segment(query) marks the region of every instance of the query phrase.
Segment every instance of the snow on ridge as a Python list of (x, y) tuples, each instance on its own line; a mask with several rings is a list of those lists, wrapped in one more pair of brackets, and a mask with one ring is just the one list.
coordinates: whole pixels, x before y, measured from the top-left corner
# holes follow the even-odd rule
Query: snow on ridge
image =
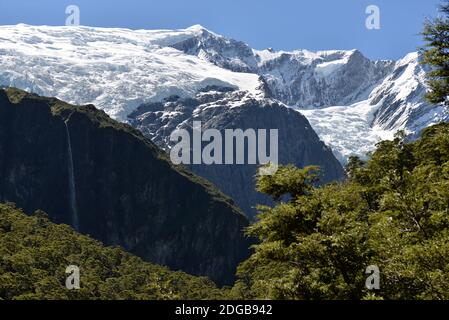
[(314, 61), (323, 61), (322, 64), (340, 61), (343, 62), (347, 62), (352, 55), (356, 53), (360, 53), (357, 49), (347, 50), (328, 50), (312, 51), (304, 49), (299, 49), (291, 51), (277, 50), (268, 49), (260, 50), (252, 49), (254, 55), (259, 58), (259, 67), (269, 62), (279, 58), (284, 55), (288, 55), (300, 60), (310, 63)]
[(316, 66), (315, 73), (318, 77), (320, 77), (324, 78), (329, 76), (342, 67), (348, 63), (349, 58), (345, 57), (344, 58), (337, 60), (330, 61), (321, 63)]
[(233, 72), (216, 66), (197, 57), (187, 55), (175, 49), (160, 45), (169, 40), (176, 41), (192, 32), (198, 32), (198, 26), (186, 32), (179, 30), (170, 31), (164, 30), (135, 30), (116, 28), (71, 27), (29, 26), (23, 24), (15, 26), (0, 26), (0, 85), (14, 86), (48, 96), (54, 96), (72, 103), (81, 104), (91, 103), (106, 111), (112, 117), (122, 121), (126, 120), (126, 116), (142, 103), (155, 100), (160, 100), (170, 95), (191, 96), (200, 89), (210, 85), (225, 86), (248, 91), (255, 95), (260, 94), (259, 88), (260, 84), (258, 75)]
[(308, 119), (314, 129), (323, 141), (332, 148), (336, 157), (344, 164), (351, 155), (357, 155), (366, 160), (368, 154), (375, 149), (376, 143), (382, 140), (392, 140), (396, 131), (403, 130), (412, 138), (416, 138), (422, 129), (439, 122), (449, 120), (449, 115), (445, 113), (443, 105), (434, 105), (427, 103), (423, 96), (427, 90), (425, 67), (420, 64), (420, 55), (414, 51), (396, 62), (392, 72), (386, 76), (384, 80), (373, 89), (368, 99), (354, 103), (348, 106), (327, 107), (322, 109), (300, 110)]

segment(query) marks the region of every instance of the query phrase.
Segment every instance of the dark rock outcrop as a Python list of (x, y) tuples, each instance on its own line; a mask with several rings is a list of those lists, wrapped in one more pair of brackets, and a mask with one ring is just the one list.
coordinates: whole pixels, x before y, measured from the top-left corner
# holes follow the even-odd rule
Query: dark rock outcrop
[[(255, 98), (243, 91), (218, 90), (212, 87), (209, 91), (203, 90), (195, 98), (183, 99), (171, 99), (167, 101), (147, 104), (143, 105), (130, 115), (131, 123), (162, 148), (168, 151), (174, 143), (170, 141), (170, 135), (176, 129), (185, 129), (191, 132), (193, 121), (201, 121), (203, 129), (216, 129), (220, 131), (223, 138), (225, 129), (240, 129), (244, 131), (248, 129), (267, 129), (267, 136), (270, 129), (278, 129), (279, 164), (293, 164), (299, 167), (311, 165), (319, 165), (322, 170), (322, 183), (338, 180), (344, 178), (344, 170), (329, 148), (321, 141), (305, 117), (298, 112), (272, 99), (264, 98)], [(218, 164), (208, 165), (189, 165), (192, 171), (214, 183), (220, 190), (234, 199), (236, 203), (250, 218), (254, 218), (256, 211), (254, 207), (258, 204), (272, 204), (270, 198), (265, 195), (256, 192), (255, 176), (258, 165), (246, 164), (222, 165)]]
[(185, 271), (192, 274), (208, 276), (219, 284), (228, 284), (232, 282), (237, 264), (248, 257), (250, 242), (242, 233), (248, 222), (230, 200), (206, 182), (181, 168), (174, 167), (153, 143), (132, 127), (112, 120), (103, 112), (90, 105), (76, 107), (51, 98), (44, 98), (13, 89), (0, 90), (0, 202), (14, 202), (29, 214), (40, 208), (46, 211), (54, 222), (72, 224), (82, 233), (87, 234), (109, 245), (119, 245), (149, 261)]

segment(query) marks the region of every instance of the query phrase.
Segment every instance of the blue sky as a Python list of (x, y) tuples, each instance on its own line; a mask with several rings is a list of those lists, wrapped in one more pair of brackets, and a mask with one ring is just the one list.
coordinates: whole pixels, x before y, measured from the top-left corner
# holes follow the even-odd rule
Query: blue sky
[[(367, 56), (373, 59), (398, 59), (422, 44), (419, 34), (425, 17), (436, 17), (439, 0), (252, 0), (165, 0), (161, 1), (147, 0), (0, 0), (0, 25), (23, 23), (38, 25), (63, 25), (66, 19), (65, 10), (67, 5), (74, 4), (80, 7), (82, 25), (110, 27), (124, 27), (133, 29), (182, 28), (196, 24), (200, 24), (217, 33), (243, 41), (258, 49), (272, 47), (277, 50), (307, 49), (312, 50), (339, 49), (359, 49)], [(365, 10), (368, 5), (377, 5), (380, 10), (381, 30), (368, 30), (365, 26)]]

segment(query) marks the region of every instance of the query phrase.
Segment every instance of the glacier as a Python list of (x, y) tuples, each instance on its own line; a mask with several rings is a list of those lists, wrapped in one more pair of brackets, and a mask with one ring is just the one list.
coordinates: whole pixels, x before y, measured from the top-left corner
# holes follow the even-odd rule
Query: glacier
[[(258, 94), (259, 79), (258, 75), (232, 72), (195, 57), (184, 54), (173, 48), (164, 45), (168, 39), (181, 40), (189, 34), (189, 28), (185, 32), (169, 31), (152, 31), (109, 28), (73, 27), (35, 27), (21, 24), (16, 26), (0, 26), (0, 85), (12, 86), (46, 96), (54, 96), (74, 104), (94, 104), (114, 118), (121, 121), (126, 120), (126, 116), (144, 102), (159, 100), (171, 95), (189, 96), (195, 94), (199, 89), (209, 85), (217, 85), (234, 87)], [(194, 27), (190, 32), (196, 32)]]
[(227, 87), (245, 92), (257, 99), (269, 97), (305, 115), (321, 139), (331, 148), (338, 159), (344, 164), (350, 155), (365, 157), (381, 139), (391, 139), (398, 130), (403, 130), (411, 137), (415, 137), (423, 128), (440, 121), (448, 121), (449, 117), (442, 106), (428, 104), (423, 97), (427, 89), (425, 81), (426, 67), (420, 64), (419, 53), (411, 53), (398, 61), (386, 60), (372, 61), (357, 50), (334, 50), (314, 52), (302, 49), (293, 51), (257, 50), (240, 41), (221, 36), (198, 25), (178, 30), (134, 30), (118, 28), (32, 26), (20, 24), (11, 26), (0, 26), (0, 86), (13, 86), (43, 95), (54, 96), (75, 104), (94, 104), (115, 119), (123, 121), (142, 104), (160, 101), (170, 96), (193, 97), (205, 87)]
[(433, 124), (449, 120), (448, 115), (443, 105), (432, 105), (426, 102), (424, 98), (427, 89), (425, 75), (425, 68), (419, 62), (420, 57), (418, 53), (411, 53), (395, 63), (392, 73), (370, 92), (368, 99), (356, 102), (347, 106), (337, 106), (305, 110), (300, 110), (307, 118), (325, 143), (332, 146), (334, 153), (341, 162), (345, 163), (350, 156), (355, 155), (365, 159), (374, 148), (376, 143), (382, 140), (392, 140), (396, 132), (403, 130), (411, 139), (416, 138), (421, 130)]
[(348, 106), (338, 106), (309, 110), (299, 110), (309, 121), (314, 129), (323, 141), (332, 148), (334, 154), (341, 163), (345, 164), (350, 156), (358, 156), (365, 160), (371, 151), (372, 152), (376, 144), (380, 141), (393, 139), (395, 130), (384, 129), (378, 125), (372, 125), (372, 120), (378, 106), (374, 106), (370, 105), (369, 101), (364, 101)]

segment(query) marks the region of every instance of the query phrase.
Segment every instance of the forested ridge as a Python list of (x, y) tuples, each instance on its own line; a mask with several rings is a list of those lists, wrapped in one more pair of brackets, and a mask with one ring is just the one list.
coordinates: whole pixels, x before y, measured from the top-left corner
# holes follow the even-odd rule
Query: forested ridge
[[(213, 299), (222, 297), (224, 291), (216, 288), (215, 284), (206, 278), (192, 276), (182, 272), (175, 272), (163, 267), (146, 262), (118, 247), (105, 247), (100, 242), (79, 234), (67, 225), (59, 225), (52, 223), (44, 212), (38, 210), (33, 216), (28, 216), (11, 204), (0, 204), (0, 299), (38, 300), (43, 299), (100, 299), (104, 300), (129, 299), (137, 300), (174, 299)], [(71, 265), (78, 266), (80, 270), (80, 289), (70, 290), (66, 289), (66, 278), (71, 275), (66, 273), (66, 268)]]

